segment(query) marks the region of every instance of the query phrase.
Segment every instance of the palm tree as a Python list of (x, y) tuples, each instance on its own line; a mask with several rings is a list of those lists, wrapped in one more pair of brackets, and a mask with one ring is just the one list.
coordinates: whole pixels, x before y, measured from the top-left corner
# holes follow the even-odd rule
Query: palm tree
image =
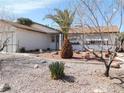
[(68, 33), (72, 23), (74, 19), (75, 12), (73, 12), (66, 10), (63, 11), (58, 9), (55, 9), (56, 13), (55, 15), (48, 15), (45, 17), (51, 19), (59, 25), (61, 31), (64, 35), (64, 43), (62, 47), (61, 53), (61, 57), (64, 58), (72, 58), (73, 54), (73, 52), (71, 44), (69, 41), (68, 37)]

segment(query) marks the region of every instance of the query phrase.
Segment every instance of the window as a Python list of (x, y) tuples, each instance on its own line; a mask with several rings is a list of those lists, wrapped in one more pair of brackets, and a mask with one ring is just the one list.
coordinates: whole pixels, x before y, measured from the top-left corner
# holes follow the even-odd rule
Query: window
[(86, 40), (86, 44), (90, 45), (91, 44), (99, 45), (100, 44), (104, 44), (104, 45), (108, 43), (108, 40), (104, 39), (106, 40), (96, 39), (90, 39), (92, 40), (88, 39)]
[(71, 42), (72, 45), (80, 45), (80, 43), (78, 42)]
[(80, 45), (79, 40), (78, 38), (80, 37), (74, 36), (73, 37), (69, 37), (69, 39), (72, 45)]
[(53, 35), (51, 38), (51, 42), (55, 42), (55, 39)]

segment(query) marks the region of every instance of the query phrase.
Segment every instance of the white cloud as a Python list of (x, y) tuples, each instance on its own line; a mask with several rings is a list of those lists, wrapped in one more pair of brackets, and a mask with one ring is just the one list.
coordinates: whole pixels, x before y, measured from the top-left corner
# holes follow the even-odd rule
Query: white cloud
[(19, 1), (15, 0), (0, 0), (1, 7), (2, 6), (3, 6), (7, 8), (7, 9), (11, 9), (14, 13), (23, 13), (33, 10), (41, 8), (44, 8), (48, 6), (53, 3), (57, 3), (61, 1), (62, 0), (17, 0)]

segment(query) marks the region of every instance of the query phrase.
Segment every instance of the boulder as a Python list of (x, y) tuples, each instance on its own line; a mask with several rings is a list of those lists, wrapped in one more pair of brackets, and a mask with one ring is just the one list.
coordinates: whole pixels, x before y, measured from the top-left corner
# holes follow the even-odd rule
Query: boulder
[(112, 63), (111, 66), (113, 68), (120, 68), (120, 64), (118, 63)]
[(40, 51), (38, 52), (43, 53), (43, 50), (41, 49), (38, 50)]
[(10, 84), (5, 83), (5, 84), (0, 85), (0, 92), (4, 92), (10, 90), (11, 89), (9, 85)]
[(39, 66), (40, 65), (36, 64), (34, 65), (34, 69), (39, 68)]
[(84, 58), (86, 59), (90, 59), (90, 53), (88, 52), (86, 53)]

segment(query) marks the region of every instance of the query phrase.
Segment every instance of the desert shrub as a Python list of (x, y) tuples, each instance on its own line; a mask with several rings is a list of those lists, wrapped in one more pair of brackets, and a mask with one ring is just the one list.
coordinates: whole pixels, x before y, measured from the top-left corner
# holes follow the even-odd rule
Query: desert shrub
[(39, 49), (35, 49), (35, 52), (39, 52)]
[(51, 78), (55, 80), (60, 79), (63, 77), (64, 77), (65, 73), (64, 75), (64, 63), (59, 62), (55, 62), (51, 64), (50, 63), (49, 67), (51, 74)]
[(17, 21), (19, 24), (30, 26), (34, 23), (33, 22), (31, 19), (27, 18), (18, 18)]
[(47, 51), (50, 51), (50, 48), (47, 48)]
[(19, 49), (19, 52), (24, 53), (26, 52), (26, 49), (23, 47)]

